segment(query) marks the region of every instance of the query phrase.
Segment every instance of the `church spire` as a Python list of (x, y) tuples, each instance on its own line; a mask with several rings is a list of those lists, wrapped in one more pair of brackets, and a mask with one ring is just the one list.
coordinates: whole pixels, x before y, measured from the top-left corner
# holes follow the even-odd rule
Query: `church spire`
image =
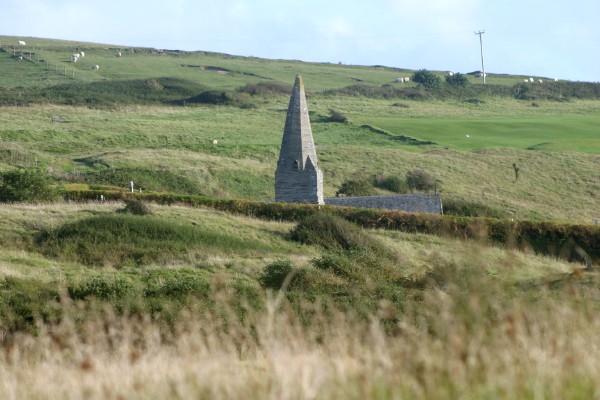
[(279, 159), (277, 164), (275, 190), (276, 201), (323, 203), (322, 174), (318, 166), (317, 157), (313, 139), (302, 76), (297, 75), (295, 81), (288, 108)]

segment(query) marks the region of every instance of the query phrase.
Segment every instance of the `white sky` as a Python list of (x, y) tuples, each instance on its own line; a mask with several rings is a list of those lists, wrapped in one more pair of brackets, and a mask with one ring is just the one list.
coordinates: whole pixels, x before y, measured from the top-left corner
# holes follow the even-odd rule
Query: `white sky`
[(126, 0), (0, 0), (0, 35), (63, 39), (120, 45), (172, 49), (213, 51), (245, 56), (365, 65), (378, 65), (414, 69), (445, 70), (465, 73), (481, 69), (479, 39), (474, 32), (484, 30), (483, 41), (486, 72), (515, 74), (585, 81), (600, 81), (600, 0), (372, 0), (368, 1), (340, 0)]

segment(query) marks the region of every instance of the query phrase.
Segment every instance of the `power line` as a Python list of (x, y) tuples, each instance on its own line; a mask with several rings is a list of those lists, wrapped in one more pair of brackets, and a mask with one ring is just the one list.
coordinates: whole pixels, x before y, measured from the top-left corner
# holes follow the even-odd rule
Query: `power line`
[(475, 31), (475, 35), (479, 35), (480, 43), (481, 60), (482, 66), (482, 70), (483, 84), (485, 84), (486, 78), (484, 63), (483, 48), (482, 40), (482, 36), (485, 32), (485, 30), (482, 31), (476, 32)]

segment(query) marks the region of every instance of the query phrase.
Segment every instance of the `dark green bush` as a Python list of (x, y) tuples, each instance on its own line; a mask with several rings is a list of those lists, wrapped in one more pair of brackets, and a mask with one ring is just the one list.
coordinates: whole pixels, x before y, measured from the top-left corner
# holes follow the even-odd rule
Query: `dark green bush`
[(275, 261), (267, 265), (259, 275), (258, 280), (262, 287), (277, 290), (281, 289), (287, 277), (290, 281), (297, 278), (296, 276), (299, 272), (293, 265), (290, 260), (286, 259), (287, 260), (281, 260)]
[(152, 214), (147, 205), (143, 202), (137, 199), (132, 198), (128, 198), (124, 200), (125, 204), (124, 208), (119, 211), (121, 212), (140, 216)]
[(410, 188), (405, 180), (398, 176), (395, 175), (391, 176), (381, 176), (375, 177), (374, 182), (374, 186), (378, 188), (384, 189), (396, 193), (408, 193)]
[(357, 179), (355, 180), (348, 180), (343, 182), (341, 186), (336, 193), (336, 197), (343, 196), (369, 196), (375, 193), (373, 185), (370, 179)]
[(244, 108), (251, 108), (255, 105), (249, 101), (248, 95), (244, 93), (216, 90), (208, 90), (186, 99), (184, 103), (193, 103), (217, 105), (229, 105)]
[(421, 169), (415, 169), (407, 172), (406, 175), (406, 182), (409, 188), (412, 189), (422, 191), (427, 191), (435, 189), (437, 185), (435, 178), (431, 175), (425, 171)]
[(384, 256), (390, 256), (390, 252), (381, 242), (358, 226), (338, 216), (329, 213), (319, 212), (308, 216), (301, 220), (291, 231), (291, 239), (304, 244), (316, 245), (330, 251), (364, 251)]
[(60, 193), (58, 189), (51, 178), (39, 169), (20, 169), (5, 172), (0, 175), (0, 202), (50, 202), (58, 199)]
[(412, 77), (413, 81), (425, 87), (430, 89), (437, 88), (441, 86), (441, 79), (437, 75), (432, 72), (425, 69), (422, 69), (415, 72)]
[(247, 93), (253, 96), (257, 95), (264, 96), (276, 94), (289, 95), (292, 91), (292, 86), (280, 82), (272, 81), (267, 82), (260, 82), (256, 84), (248, 84), (237, 90), (240, 92)]
[(109, 300), (117, 300), (134, 295), (134, 286), (132, 282), (124, 277), (116, 276), (109, 276), (97, 275), (89, 278), (77, 285), (71, 286), (68, 288), (69, 296), (73, 299), (85, 299), (89, 297), (94, 297), (98, 299)]
[(470, 217), (506, 218), (507, 216), (506, 212), (491, 207), (485, 204), (467, 201), (463, 199), (453, 198), (444, 198), (443, 205), (443, 211), (445, 215), (450, 215)]
[(333, 109), (329, 109), (330, 116), (328, 119), (329, 122), (343, 123), (347, 123), (348, 119), (346, 115), (345, 115), (339, 111)]
[(456, 74), (446, 76), (445, 80), (448, 85), (458, 87), (463, 87), (468, 85), (469, 83), (468, 78), (464, 75), (460, 73), (454, 73)]

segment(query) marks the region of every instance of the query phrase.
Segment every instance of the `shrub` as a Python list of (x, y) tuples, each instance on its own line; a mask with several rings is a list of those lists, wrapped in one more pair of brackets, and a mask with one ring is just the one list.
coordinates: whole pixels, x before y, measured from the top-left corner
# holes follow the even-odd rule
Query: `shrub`
[(374, 186), (378, 188), (385, 189), (395, 193), (408, 193), (409, 189), (407, 181), (398, 176), (381, 176), (374, 179)]
[(367, 179), (359, 179), (357, 180), (348, 180), (342, 183), (341, 187), (336, 193), (336, 197), (343, 196), (368, 196), (374, 194), (374, 190), (373, 185), (371, 181)]
[(260, 82), (256, 84), (247, 84), (237, 90), (243, 93), (247, 93), (253, 96), (258, 95), (264, 96), (276, 94), (280, 94), (289, 95), (292, 91), (292, 86), (283, 83), (271, 81), (269, 82)]
[(329, 109), (330, 116), (328, 120), (330, 122), (345, 123), (349, 122), (347, 116), (342, 113), (338, 111), (333, 109)]
[(124, 200), (125, 204), (125, 208), (119, 210), (120, 212), (127, 213), (135, 215), (150, 215), (151, 213), (147, 205), (143, 202), (137, 199), (132, 198), (128, 198)]
[(421, 169), (415, 169), (407, 172), (406, 177), (406, 182), (409, 188), (422, 191), (432, 190), (436, 188), (436, 181), (434, 177), (425, 171)]
[(458, 87), (464, 87), (468, 85), (469, 83), (468, 78), (464, 75), (460, 73), (457, 73), (451, 76), (450, 75), (446, 76), (445, 80), (448, 85)]
[(327, 250), (334, 251), (366, 251), (378, 254), (388, 254), (387, 248), (375, 238), (363, 231), (359, 226), (333, 214), (319, 212), (308, 216), (301, 220), (291, 231), (291, 239), (304, 244), (315, 245), (320, 246)]
[(23, 169), (4, 172), (0, 177), (0, 202), (48, 202), (56, 200), (59, 195), (59, 191), (53, 184), (53, 180), (39, 169)]
[(297, 275), (298, 271), (294, 269), (292, 262), (287, 259), (285, 260), (281, 260), (275, 261), (267, 265), (260, 274), (258, 278), (259, 283), (265, 288), (277, 290), (281, 289), (288, 275), (293, 280), (292, 274)]
[(443, 210), (445, 215), (450, 215), (471, 217), (507, 218), (506, 212), (491, 207), (485, 204), (467, 201), (463, 199), (449, 198), (445, 198), (443, 204)]
[(441, 86), (441, 79), (436, 75), (432, 72), (425, 69), (420, 70), (415, 72), (412, 77), (413, 81), (427, 88), (436, 88)]

